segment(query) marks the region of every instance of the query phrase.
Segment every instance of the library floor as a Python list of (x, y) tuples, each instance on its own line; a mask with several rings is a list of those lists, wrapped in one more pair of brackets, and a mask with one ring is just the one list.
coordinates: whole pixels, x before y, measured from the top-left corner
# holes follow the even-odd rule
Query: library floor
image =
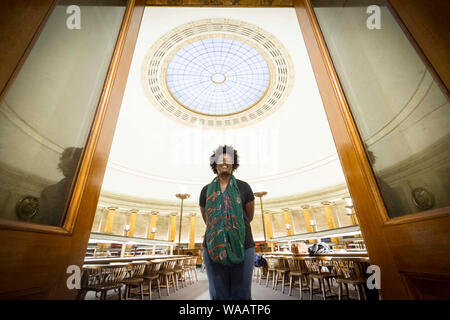
[[(186, 288), (181, 288), (175, 292), (170, 287), (169, 296), (167, 296), (166, 288), (161, 288), (161, 297), (160, 299), (157, 291), (152, 291), (152, 299), (157, 300), (210, 300), (208, 288), (209, 288), (206, 272), (201, 270), (202, 269), (197, 267), (198, 281), (193, 284), (188, 284)], [(255, 278), (252, 283), (252, 296), (253, 300), (299, 300), (299, 290), (297, 289), (293, 290), (291, 296), (289, 296), (289, 279), (287, 279), (284, 294), (281, 291), (281, 282), (278, 286), (278, 290), (273, 290), (270, 281), (268, 287), (266, 287), (266, 281), (264, 278), (259, 285)], [(107, 300), (118, 300), (118, 293), (112, 290), (108, 291)], [(100, 295), (99, 293), (97, 298), (95, 293), (91, 291), (86, 294), (85, 300), (98, 300)], [(350, 299), (357, 299), (357, 294), (350, 285), (349, 287)], [(321, 293), (316, 289), (312, 299), (316, 300), (322, 300)], [(334, 296), (327, 297), (327, 299), (337, 300), (337, 286), (333, 290), (336, 295)], [(305, 290), (303, 293), (303, 299), (308, 300), (309, 298), (309, 291)], [(139, 294), (134, 294), (131, 299), (139, 299)], [(148, 294), (143, 297), (148, 300)], [(318, 286), (317, 281), (314, 287)], [(122, 290), (123, 295), (124, 290)]]

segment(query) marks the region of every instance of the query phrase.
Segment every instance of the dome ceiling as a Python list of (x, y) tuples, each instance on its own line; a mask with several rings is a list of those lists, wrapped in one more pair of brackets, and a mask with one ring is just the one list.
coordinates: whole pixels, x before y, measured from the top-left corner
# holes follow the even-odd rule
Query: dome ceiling
[(177, 26), (155, 41), (148, 51), (142, 66), (142, 85), (150, 104), (166, 115), (183, 124), (208, 129), (228, 129), (250, 125), (265, 118), (282, 106), (291, 91), (294, 79), (294, 70), (289, 53), (275, 36), (258, 26), (237, 19), (211, 18), (194, 21)]
[[(215, 177), (209, 165), (209, 157), (218, 145), (229, 144), (235, 147), (240, 157), (240, 167), (235, 173), (236, 178), (247, 181), (255, 191), (268, 191), (266, 198), (286, 196), (308, 192), (346, 183), (342, 171), (294, 9), (290, 8), (192, 8), (146, 7), (131, 66), (102, 189), (103, 193), (112, 193), (149, 199), (177, 201), (175, 193), (186, 192), (192, 196), (187, 202), (197, 203), (201, 188)], [(204, 90), (208, 92), (207, 96), (200, 94)]]

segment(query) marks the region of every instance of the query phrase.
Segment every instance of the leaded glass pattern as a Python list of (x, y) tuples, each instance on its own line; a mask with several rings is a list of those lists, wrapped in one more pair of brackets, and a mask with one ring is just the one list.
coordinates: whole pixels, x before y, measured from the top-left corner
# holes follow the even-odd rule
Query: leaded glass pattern
[(270, 74), (268, 64), (260, 53), (247, 44), (233, 39), (223, 38), (211, 38), (194, 42), (179, 50), (171, 60), (167, 70), (167, 85), (172, 95), (179, 103), (195, 112), (211, 115), (224, 115), (236, 113), (245, 110), (258, 102), (266, 92), (270, 81)]

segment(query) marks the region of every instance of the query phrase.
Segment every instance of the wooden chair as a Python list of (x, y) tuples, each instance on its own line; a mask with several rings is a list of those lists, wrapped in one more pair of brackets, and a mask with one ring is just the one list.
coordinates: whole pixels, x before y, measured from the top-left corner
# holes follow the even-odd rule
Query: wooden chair
[(260, 267), (260, 272), (258, 284), (261, 284), (262, 279), (267, 279), (268, 275), (268, 266), (262, 266), (264, 267)]
[(271, 272), (272, 274), (272, 287), (273, 289), (275, 285), (275, 281), (276, 267), (277, 267), (276, 262), (276, 258), (272, 256), (267, 256), (266, 258), (267, 264), (267, 269), (266, 286), (267, 288), (270, 276)]
[(185, 271), (186, 283), (188, 284), (192, 284), (194, 283), (193, 279), (194, 277), (192, 265), (193, 264), (192, 260), (195, 259), (192, 257), (189, 257), (185, 258)]
[(294, 277), (298, 277), (299, 291), (299, 299), (302, 299), (303, 285), (303, 280), (305, 280), (306, 284), (305, 289), (309, 290), (308, 281), (308, 279), (309, 271), (308, 271), (303, 258), (289, 258), (288, 261), (289, 268), (290, 270), (289, 274), (290, 282), (289, 296), (291, 296), (292, 292), (293, 286), (295, 286), (295, 281)]
[(197, 261), (198, 257), (196, 256), (192, 256), (194, 257), (189, 258), (189, 266), (187, 270), (190, 281), (191, 279), (191, 284), (195, 283), (194, 282), (194, 276), (195, 278), (195, 279), (198, 283), (197, 265)]
[(321, 291), (323, 300), (326, 300), (326, 293), (327, 291), (325, 287), (325, 283), (329, 284), (328, 285), (328, 290), (331, 294), (333, 293), (331, 289), (330, 281), (335, 275), (331, 272), (322, 270), (322, 266), (320, 258), (316, 257), (308, 257), (304, 260), (309, 273), (309, 280), (310, 298), (312, 301), (313, 297), (314, 283), (314, 279), (318, 279), (320, 289)]
[(193, 284), (193, 276), (194, 278), (192, 271), (192, 261), (193, 257), (187, 257), (186, 256), (184, 265), (185, 273), (186, 284)]
[(147, 263), (146, 261), (134, 261), (129, 263), (128, 272), (129, 270), (129, 276), (122, 281), (123, 284), (125, 284), (125, 300), (128, 300), (129, 296), (131, 293), (131, 288), (138, 287), (140, 291), (141, 300), (144, 300), (144, 295), (143, 286), (144, 278), (143, 278)]
[(122, 282), (126, 275), (128, 270), (128, 264), (117, 264), (113, 265), (88, 265), (82, 266), (85, 272), (86, 286), (81, 290), (85, 292), (92, 291), (101, 292), (100, 300), (106, 300), (107, 292), (110, 290), (119, 289), (119, 299), (121, 299), (121, 292)]
[(159, 271), (160, 271), (163, 261), (161, 260), (152, 260), (147, 263), (147, 267), (146, 267), (144, 275), (143, 276), (145, 282), (146, 280), (148, 284), (149, 296), (149, 300), (152, 300), (152, 281), (156, 280), (157, 282), (157, 287), (159, 296), (161, 299), (160, 282)]
[(195, 276), (196, 282), (198, 282), (197, 265), (197, 263), (198, 257), (193, 257), (191, 261), (192, 265), (191, 264), (192, 272), (193, 270)]
[(163, 284), (166, 288), (167, 294), (168, 297), (170, 294), (169, 286), (173, 285), (174, 292), (176, 291), (175, 278), (175, 270), (174, 272), (175, 266), (177, 261), (174, 259), (165, 259), (163, 263), (161, 269), (159, 273), (161, 280), (163, 280)]
[(178, 290), (178, 284), (180, 280), (181, 282), (181, 287), (183, 287), (183, 283), (185, 288), (186, 286), (186, 282), (185, 275), (186, 271), (185, 266), (186, 259), (184, 258), (180, 258), (176, 260), (176, 264), (174, 269), (176, 284)]
[(352, 284), (355, 288), (357, 292), (359, 300), (366, 300), (367, 298), (365, 290), (365, 282), (367, 281), (367, 277), (364, 271), (367, 263), (364, 258), (339, 258), (337, 257), (332, 259), (336, 272), (336, 280), (339, 286), (338, 293), (338, 299), (342, 301), (342, 286), (344, 285), (346, 289), (346, 295), (348, 299), (350, 299), (348, 287), (348, 284)]
[(276, 258), (275, 259), (275, 278), (274, 289), (276, 292), (278, 284), (278, 280), (280, 280), (280, 276), (281, 276), (282, 288), (282, 293), (284, 293), (285, 283), (285, 278), (289, 272), (289, 268), (286, 264), (286, 258), (280, 257)]

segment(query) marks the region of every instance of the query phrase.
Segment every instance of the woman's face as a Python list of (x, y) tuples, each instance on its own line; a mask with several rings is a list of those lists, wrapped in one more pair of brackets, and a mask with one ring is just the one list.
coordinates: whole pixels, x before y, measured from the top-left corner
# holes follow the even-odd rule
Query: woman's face
[(233, 159), (230, 155), (226, 154), (222, 154), (218, 157), (217, 164), (217, 168), (216, 166), (219, 175), (223, 174), (227, 174), (231, 175), (233, 164)]

